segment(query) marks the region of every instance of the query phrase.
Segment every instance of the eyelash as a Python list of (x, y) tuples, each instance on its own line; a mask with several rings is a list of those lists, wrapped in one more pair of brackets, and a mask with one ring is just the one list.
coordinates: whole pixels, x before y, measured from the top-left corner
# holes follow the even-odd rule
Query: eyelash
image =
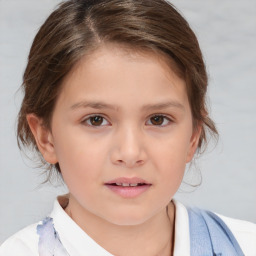
[[(161, 114), (153, 114), (155, 115), (151, 115), (148, 120), (150, 120), (150, 119), (155, 117), (159, 117), (164, 119), (163, 123), (168, 122), (168, 124), (160, 125), (153, 125), (152, 123), (152, 126), (160, 127), (164, 127), (169, 125), (171, 125), (169, 124), (173, 122), (173, 120), (165, 115)], [(106, 126), (106, 124), (102, 125), (102, 124), (97, 126), (97, 125), (88, 124), (87, 120), (88, 121), (90, 121), (91, 118), (98, 117), (103, 118), (103, 120), (105, 120), (107, 119), (103, 116), (99, 114), (95, 114), (97, 115), (93, 115), (86, 117), (88, 118), (83, 119), (81, 123), (87, 125), (85, 126), (93, 127), (97, 128), (98, 127)]]

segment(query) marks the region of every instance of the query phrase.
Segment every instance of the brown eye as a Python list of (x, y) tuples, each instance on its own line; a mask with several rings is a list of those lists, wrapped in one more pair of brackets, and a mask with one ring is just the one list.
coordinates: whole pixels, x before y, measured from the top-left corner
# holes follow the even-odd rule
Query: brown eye
[(150, 118), (152, 124), (155, 125), (162, 125), (163, 121), (164, 121), (164, 117), (162, 116), (155, 116)]
[(103, 122), (103, 117), (99, 116), (94, 116), (89, 118), (91, 125), (96, 126), (100, 126)]
[(85, 119), (81, 121), (82, 124), (90, 127), (102, 127), (111, 125), (107, 120), (107, 119), (100, 115), (92, 115), (94, 116), (89, 116)]
[(167, 117), (163, 115), (154, 115), (156, 116), (152, 116), (149, 120), (150, 121), (148, 121), (150, 125), (157, 126), (164, 126), (168, 125), (171, 121), (170, 118)]

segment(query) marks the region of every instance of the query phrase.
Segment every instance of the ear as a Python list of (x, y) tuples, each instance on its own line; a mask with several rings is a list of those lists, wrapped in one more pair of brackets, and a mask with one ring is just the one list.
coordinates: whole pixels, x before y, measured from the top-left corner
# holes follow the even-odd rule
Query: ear
[(43, 123), (42, 119), (38, 117), (34, 114), (28, 114), (26, 117), (31, 131), (35, 139), (38, 148), (47, 163), (54, 164), (58, 163), (56, 155), (53, 141), (53, 137), (51, 132), (48, 128), (47, 129)]
[(199, 141), (202, 129), (202, 125), (197, 125), (199, 126), (195, 127), (193, 133), (191, 137), (189, 148), (186, 161), (188, 163), (192, 160), (198, 146)]

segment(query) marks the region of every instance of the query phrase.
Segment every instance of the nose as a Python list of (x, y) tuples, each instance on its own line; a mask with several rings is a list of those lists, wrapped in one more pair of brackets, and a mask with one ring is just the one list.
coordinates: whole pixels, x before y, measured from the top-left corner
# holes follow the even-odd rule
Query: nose
[(146, 161), (147, 155), (145, 151), (145, 145), (143, 142), (143, 137), (141, 131), (137, 128), (127, 127), (123, 127), (125, 128), (120, 129), (117, 136), (116, 136), (113, 150), (111, 155), (111, 159), (114, 164), (129, 168), (132, 168), (137, 167), (143, 165)]

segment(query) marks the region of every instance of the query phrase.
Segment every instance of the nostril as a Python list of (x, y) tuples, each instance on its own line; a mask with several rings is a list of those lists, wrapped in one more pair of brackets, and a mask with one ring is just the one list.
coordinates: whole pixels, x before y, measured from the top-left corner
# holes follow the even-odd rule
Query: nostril
[(144, 160), (138, 160), (137, 163), (137, 165), (141, 165), (144, 164)]
[(127, 156), (127, 158), (117, 158), (115, 159), (111, 158), (113, 159), (113, 163), (117, 165), (118, 165), (131, 168), (131, 167), (135, 167), (143, 165), (145, 163), (144, 159), (140, 158), (137, 158), (137, 160), (134, 156), (134, 159), (130, 158), (130, 160)]

